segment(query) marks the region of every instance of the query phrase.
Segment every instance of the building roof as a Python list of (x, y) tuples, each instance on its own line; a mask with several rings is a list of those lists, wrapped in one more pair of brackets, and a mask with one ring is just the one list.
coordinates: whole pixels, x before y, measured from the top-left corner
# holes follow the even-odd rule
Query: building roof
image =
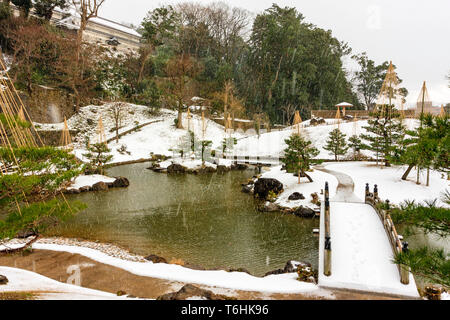
[(353, 107), (353, 105), (347, 102), (344, 102), (337, 104), (336, 107)]
[[(104, 26), (127, 34), (133, 36), (141, 38), (141, 36), (136, 30), (129, 26), (101, 17), (90, 18), (89, 22)], [(55, 9), (55, 12), (57, 12), (61, 15), (66, 17), (55, 22), (57, 24), (63, 25), (71, 29), (79, 29), (79, 21), (80, 17), (75, 6), (71, 6), (65, 10)]]

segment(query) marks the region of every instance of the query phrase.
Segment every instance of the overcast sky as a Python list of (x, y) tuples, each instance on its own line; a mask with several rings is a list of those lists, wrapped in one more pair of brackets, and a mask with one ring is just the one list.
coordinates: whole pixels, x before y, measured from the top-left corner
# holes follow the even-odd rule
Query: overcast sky
[[(450, 93), (449, 82), (446, 78), (450, 71), (450, 0), (367, 0), (258, 0), (227, 0), (228, 5), (244, 8), (255, 14), (260, 13), (271, 6), (274, 2), (281, 6), (295, 7), (305, 16), (307, 21), (325, 29), (331, 29), (335, 37), (342, 41), (348, 42), (354, 53), (367, 52), (369, 57), (379, 63), (391, 59), (397, 67), (398, 75), (404, 80), (403, 85), (409, 90), (408, 103), (416, 102), (423, 81), (426, 81), (430, 96), (435, 105), (450, 102)], [(174, 4), (186, 1), (107, 0), (100, 11), (101, 15), (119, 22), (128, 22), (138, 26), (148, 11), (161, 5)], [(345, 63), (350, 70), (354, 68), (353, 63)], [(199, 0), (193, 2), (208, 3), (212, 1)]]

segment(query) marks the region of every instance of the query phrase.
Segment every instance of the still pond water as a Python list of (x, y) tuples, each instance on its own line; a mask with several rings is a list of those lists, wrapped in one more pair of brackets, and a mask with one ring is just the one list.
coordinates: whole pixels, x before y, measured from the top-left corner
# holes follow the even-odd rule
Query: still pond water
[(213, 174), (196, 176), (191, 175), (170, 176), (145, 169), (150, 165), (145, 163), (124, 166), (108, 169), (108, 176), (123, 176), (130, 179), (130, 187), (126, 189), (112, 189), (107, 192), (92, 192), (71, 196), (70, 200), (79, 200), (87, 204), (88, 208), (67, 222), (50, 231), (50, 235), (73, 237), (117, 244), (135, 253), (143, 255), (156, 254), (164, 257), (168, 260), (179, 259), (190, 263), (213, 268), (247, 268), (252, 274), (261, 276), (268, 271), (284, 267), (285, 262), (291, 259), (310, 262), (317, 269), (318, 260), (318, 237), (312, 234), (313, 228), (318, 228), (319, 219), (304, 219), (282, 213), (261, 213), (256, 210), (254, 198), (241, 192), (241, 184), (254, 174), (252, 170), (230, 172), (224, 175)]

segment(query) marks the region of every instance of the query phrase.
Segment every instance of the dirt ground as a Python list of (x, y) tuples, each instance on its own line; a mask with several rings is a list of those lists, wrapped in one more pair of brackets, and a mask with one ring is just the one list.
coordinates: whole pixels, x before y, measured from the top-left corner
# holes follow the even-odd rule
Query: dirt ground
[[(81, 286), (88, 288), (109, 292), (115, 294), (121, 292), (135, 297), (155, 299), (161, 295), (179, 290), (185, 283), (164, 280), (136, 275), (122, 269), (101, 263), (77, 254), (42, 250), (33, 250), (33, 252), (6, 256), (0, 256), (0, 265), (3, 266), (19, 268), (32, 271), (55, 280), (66, 283), (71, 275), (74, 265), (79, 266), (81, 273)], [(376, 300), (397, 299), (394, 297), (339, 290), (324, 289), (317, 295), (295, 294), (275, 294), (256, 292), (251, 292), (204, 286), (198, 286), (218, 294), (244, 300), (274, 299), (281, 300), (318, 300), (327, 299), (350, 300)]]

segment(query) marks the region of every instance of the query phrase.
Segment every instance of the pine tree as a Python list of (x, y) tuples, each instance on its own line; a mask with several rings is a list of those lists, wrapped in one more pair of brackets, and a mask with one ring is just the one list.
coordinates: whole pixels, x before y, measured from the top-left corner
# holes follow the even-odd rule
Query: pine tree
[(297, 172), (299, 177), (299, 184), (300, 182), (300, 177), (304, 176), (311, 182), (313, 182), (312, 178), (306, 173), (310, 168), (311, 164), (317, 163), (321, 162), (312, 158), (316, 157), (320, 152), (314, 147), (312, 145), (311, 141), (308, 141), (301, 136), (302, 135), (294, 134), (289, 138), (285, 140), (287, 147), (284, 151), (284, 157), (281, 161), (285, 164), (287, 172)]
[(361, 134), (361, 138), (367, 142), (363, 144), (363, 149), (370, 150), (376, 154), (377, 164), (379, 159), (382, 158), (386, 167), (390, 166), (389, 160), (395, 152), (397, 148), (401, 147), (405, 134), (405, 130), (400, 120), (400, 115), (393, 107), (393, 105), (385, 105), (379, 107), (372, 115), (373, 119), (368, 120), (369, 126), (362, 127), (369, 132), (366, 134)]
[(351, 148), (353, 152), (353, 160), (358, 160), (360, 153), (361, 149), (362, 151), (363, 145), (361, 140), (358, 135), (354, 135), (349, 138), (349, 142), (348, 144), (349, 148)]
[(338, 161), (338, 156), (343, 155), (345, 155), (348, 149), (347, 143), (345, 139), (346, 135), (342, 133), (339, 129), (336, 129), (330, 132), (328, 140), (326, 141), (327, 145), (323, 148), (331, 153), (330, 154), (334, 155), (336, 161)]
[(98, 143), (90, 145), (88, 143), (86, 147), (88, 152), (82, 155), (87, 158), (90, 162), (91, 167), (89, 171), (102, 174), (104, 173), (104, 165), (112, 160), (113, 156), (109, 154), (112, 151), (108, 147), (106, 143)]
[(416, 183), (420, 185), (420, 169), (427, 169), (427, 180), (426, 185), (429, 186), (429, 177), (430, 169), (434, 169), (448, 173), (450, 165), (450, 124), (448, 120), (448, 116), (440, 117), (434, 117), (430, 115), (425, 115), (421, 117), (422, 125), (415, 130), (406, 131), (409, 137), (405, 139), (403, 148), (398, 150), (391, 158), (392, 162), (399, 164), (407, 164), (408, 168), (403, 175), (401, 179), (406, 180), (412, 168), (417, 167), (417, 179)]
[[(0, 250), (0, 254), (18, 252), (27, 248), (35, 241), (45, 229), (58, 223), (70, 217), (78, 211), (84, 208), (83, 204), (73, 202), (69, 204), (64, 197), (59, 199), (55, 197), (71, 180), (82, 172), (84, 166), (79, 164), (75, 156), (64, 150), (52, 147), (32, 147), (10, 148), (0, 147), (0, 159), (2, 159), (2, 172), (0, 176), (0, 246), (10, 238), (15, 238), (19, 232), (30, 232), (35, 236), (22, 247), (15, 249), (8, 248)], [(7, 174), (3, 171), (8, 170)]]
[(200, 141), (196, 141), (195, 146), (195, 151), (196, 155), (200, 157), (202, 161), (202, 165), (204, 165), (206, 161), (210, 161), (211, 159), (211, 149), (212, 141), (208, 140), (202, 140)]

